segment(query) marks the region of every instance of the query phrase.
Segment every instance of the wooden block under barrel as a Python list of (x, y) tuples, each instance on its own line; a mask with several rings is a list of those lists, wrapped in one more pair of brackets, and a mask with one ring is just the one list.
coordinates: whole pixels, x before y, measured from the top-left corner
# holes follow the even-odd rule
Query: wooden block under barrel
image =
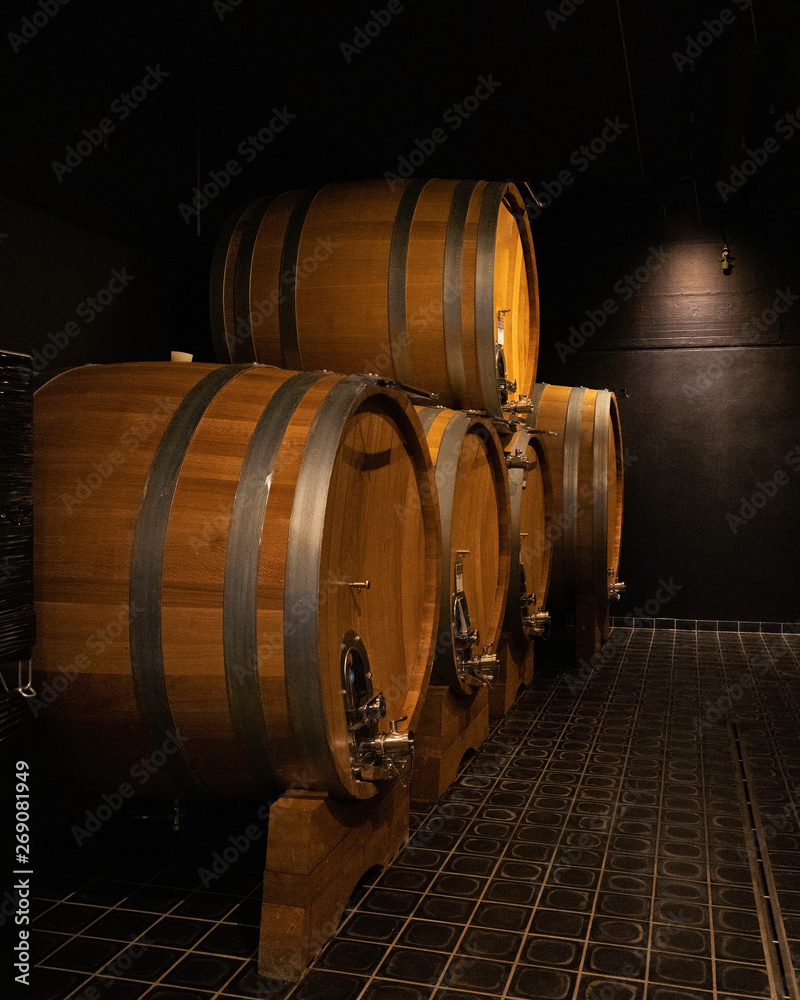
[(409, 790), (398, 781), (374, 799), (352, 803), (335, 802), (322, 792), (287, 792), (271, 806), (270, 811), (259, 947), (259, 972), (261, 976), (296, 982), (336, 930), (346, 904), (362, 875), (372, 866), (387, 864), (407, 839), (409, 822)]
[(489, 708), (490, 720), (493, 724), (504, 717), (516, 700), (521, 688), (531, 683), (534, 673), (534, 654), (532, 642), (521, 642), (512, 638), (501, 638), (498, 648), (498, 666), (495, 679), (489, 691)]
[(470, 750), (477, 750), (489, 735), (489, 695), (487, 686), (480, 687), (470, 698), (457, 698), (447, 686), (430, 686), (426, 695), (420, 722), (415, 731), (415, 753), (411, 784), (411, 798), (423, 802), (436, 802), (455, 779), (463, 755)]

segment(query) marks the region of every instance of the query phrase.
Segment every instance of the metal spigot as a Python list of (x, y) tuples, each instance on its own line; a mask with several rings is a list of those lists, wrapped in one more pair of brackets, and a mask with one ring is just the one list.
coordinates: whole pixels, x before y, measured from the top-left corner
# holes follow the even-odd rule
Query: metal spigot
[(522, 469), (528, 471), (535, 466), (535, 462), (530, 462), (522, 452), (517, 451), (506, 455), (507, 469)]
[[(510, 413), (517, 414), (530, 413), (532, 409), (532, 403), (528, 400), (521, 400), (519, 401), (502, 405), (502, 409), (504, 413)], [(512, 383), (514, 387), (511, 391), (515, 391), (516, 387), (516, 382)]]
[(615, 601), (619, 601), (626, 588), (625, 582), (617, 581), (609, 585), (609, 599)]
[(524, 617), (523, 622), (524, 626), (535, 636), (542, 636), (551, 622), (551, 617), (549, 612), (543, 611), (536, 611), (532, 614)]
[(381, 761), (403, 759), (410, 757), (414, 746), (414, 735), (412, 731), (399, 731), (397, 727), (400, 722), (406, 721), (407, 716), (396, 720), (392, 720), (389, 724), (389, 733), (379, 733), (371, 739), (361, 744), (362, 749), (366, 749), (377, 755)]
[(487, 646), (483, 647), (479, 655), (470, 659), (466, 664), (465, 678), (470, 685), (477, 687), (491, 684), (495, 676), (495, 670), (498, 665), (498, 658), (496, 654), (490, 653), (493, 643), (489, 643)]

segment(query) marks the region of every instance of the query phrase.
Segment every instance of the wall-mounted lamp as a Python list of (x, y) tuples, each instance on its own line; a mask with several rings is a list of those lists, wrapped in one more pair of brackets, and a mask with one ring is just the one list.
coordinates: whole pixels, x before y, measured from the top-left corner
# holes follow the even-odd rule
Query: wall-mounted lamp
[(730, 275), (733, 266), (732, 261), (735, 259), (728, 249), (727, 243), (725, 243), (722, 250), (721, 267), (724, 275)]

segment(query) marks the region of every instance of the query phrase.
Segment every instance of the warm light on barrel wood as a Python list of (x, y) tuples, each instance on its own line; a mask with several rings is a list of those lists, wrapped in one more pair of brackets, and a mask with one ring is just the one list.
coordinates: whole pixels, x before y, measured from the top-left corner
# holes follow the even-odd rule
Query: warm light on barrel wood
[[(38, 679), (56, 685), (65, 666), (76, 665), (75, 675), (42, 719), (61, 765), (75, 782), (100, 791), (131, 780), (131, 767), (158, 748), (152, 704), (170, 721), (162, 736), (182, 745), (190, 788), (183, 787), (173, 758), (142, 789), (148, 795), (253, 796), (293, 784), (360, 799), (376, 794), (374, 783), (356, 780), (350, 767), (340, 664), (343, 637), (350, 630), (359, 634), (368, 654), (375, 694), (384, 691), (390, 720), (408, 716), (401, 730), (417, 722), (433, 656), (441, 567), (438, 507), (432, 467), (417, 414), (404, 396), (365, 380), (329, 374), (298, 374), (262, 366), (153, 364), (78, 367), (55, 378), (37, 391), (35, 421), (36, 598), (39, 632), (35, 663)], [(133, 602), (141, 562), (160, 544), (150, 528), (137, 549), (148, 504), (163, 494), (158, 463), (192, 400), (207, 390), (196, 425), (176, 454), (174, 493), (164, 519), (163, 553), (154, 587), (144, 589), (144, 604), (154, 595), (160, 637), (146, 633), (150, 655), (137, 667), (135, 637), (149, 611)], [(319, 669), (300, 689), (287, 671), (303, 641)], [(153, 656), (163, 657), (164, 705), (153, 687)], [(266, 494), (264, 517), (247, 526), (261, 492)], [(259, 464), (260, 448), (274, 449), (274, 469)], [(272, 433), (279, 413), (284, 421), (280, 437)], [(252, 602), (241, 599), (252, 579)], [(323, 741), (319, 758), (308, 749)]]
[[(549, 469), (545, 449), (540, 437), (525, 427), (519, 427), (505, 443), (506, 455), (510, 457), (509, 476), (511, 511), (511, 573), (504, 631), (509, 632), (517, 642), (529, 641), (533, 638), (532, 626), (526, 630), (523, 619), (545, 610), (549, 586), (552, 558), (552, 533), (549, 529), (549, 512), (552, 504)], [(534, 599), (523, 607), (521, 601), (528, 598)], [(527, 462), (528, 468), (520, 467), (522, 461)]]
[(522, 196), (513, 184), (451, 180), (407, 181), (391, 186), (378, 180), (325, 186), (316, 192), (289, 192), (254, 203), (224, 227), (212, 269), (211, 306), (216, 348), (221, 361), (255, 360), (294, 368), (374, 373), (436, 393), (442, 405), (500, 413), (503, 400), (497, 384), (495, 355), (497, 339), (502, 339), (507, 379), (518, 387), (507, 394), (512, 401), (530, 390), (536, 367), (539, 331), (538, 287), (531, 234)]
[(528, 592), (536, 596), (536, 607), (545, 605), (549, 583), (552, 545), (547, 536), (547, 512), (549, 500), (549, 483), (543, 468), (544, 454), (543, 447), (536, 437), (529, 441), (527, 453), (529, 462), (535, 463), (527, 473), (520, 508), (520, 559), (525, 571)]
[(480, 646), (496, 645), (500, 635), (507, 596), (510, 560), (510, 515), (508, 478), (501, 443), (490, 423), (483, 418), (456, 413), (450, 409), (417, 407), (427, 428), (427, 440), (434, 465), (442, 510), (443, 538), (442, 608), (439, 627), (440, 639), (432, 673), (432, 683), (448, 684), (456, 694), (471, 693), (475, 688), (458, 678), (451, 638), (451, 605), (455, 587), (455, 570), (457, 562), (463, 563), (463, 582), (472, 628), (480, 632)]

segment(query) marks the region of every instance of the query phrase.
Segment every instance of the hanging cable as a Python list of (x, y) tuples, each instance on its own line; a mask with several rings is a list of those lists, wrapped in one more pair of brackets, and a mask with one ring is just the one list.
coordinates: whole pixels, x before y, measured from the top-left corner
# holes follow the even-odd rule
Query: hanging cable
[(644, 169), (642, 153), (637, 119), (629, 64), (620, 7), (620, 0), (616, 0), (617, 10), (624, 56), (632, 111), (638, 154), (642, 176), (646, 176)]
[(698, 227), (702, 228), (702, 219), (701, 215), (699, 198), (698, 193), (696, 179), (692, 173), (692, 182), (694, 190), (695, 202), (698, 221)]
[(754, 0), (751, 0), (749, 5), (753, 30), (755, 44), (758, 45), (758, 39), (755, 20), (754, 13)]

